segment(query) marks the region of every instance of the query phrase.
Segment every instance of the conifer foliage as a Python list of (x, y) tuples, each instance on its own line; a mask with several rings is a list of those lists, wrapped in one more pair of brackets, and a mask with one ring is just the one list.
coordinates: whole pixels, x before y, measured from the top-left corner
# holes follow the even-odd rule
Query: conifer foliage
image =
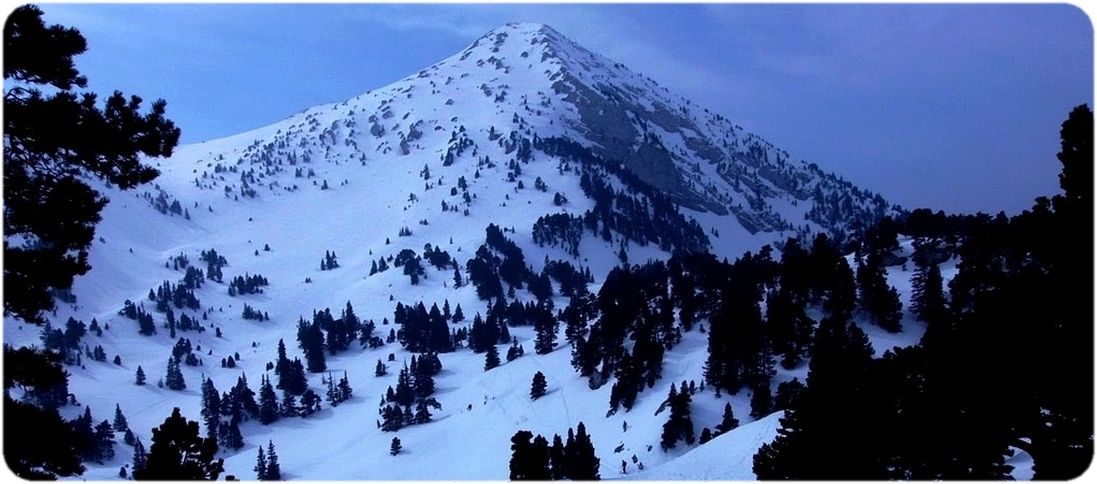
[(584, 424), (580, 421), (575, 432), (569, 428), (567, 443), (562, 445), (560, 435), (555, 435), (551, 447), (544, 437), (522, 429), (515, 433), (511, 440), (510, 480), (600, 480), (600, 459), (596, 456), (593, 445)]
[(166, 387), (172, 390), (182, 390), (187, 387), (179, 366), (179, 361), (177, 357), (174, 356), (168, 359), (167, 371), (164, 382)]
[(545, 395), (547, 386), (546, 378), (542, 372), (538, 371), (533, 376), (530, 395), (532, 400), (536, 400)]
[(282, 480), (281, 470), (277, 455), (272, 441), (268, 441), (268, 447), (264, 454), (264, 448), (260, 445), (257, 452), (257, 462), (253, 470), (256, 470), (256, 480), (265, 481), (275, 481)]
[(199, 437), (199, 427), (197, 422), (186, 420), (181, 414), (179, 408), (174, 408), (172, 413), (161, 426), (152, 429), (152, 444), (143, 467), (133, 469), (133, 475), (135, 480), (216, 480), (223, 470), (223, 459), (214, 459), (217, 451), (216, 439)]
[(679, 440), (684, 440), (689, 446), (695, 442), (693, 424), (690, 414), (691, 395), (688, 388), (684, 384), (681, 392), (677, 391), (673, 383), (667, 400), (670, 410), (670, 414), (667, 421), (664, 425), (660, 445), (664, 451), (674, 448)]
[[(73, 58), (85, 52), (88, 44), (77, 29), (44, 24), (40, 8), (25, 4), (8, 15), (4, 30), (4, 79), (21, 85), (4, 93), (4, 312), (30, 322), (43, 323), (41, 312), (55, 307), (50, 289), (70, 289), (74, 276), (88, 272), (88, 248), (94, 236), (94, 227), (107, 200), (84, 181), (89, 178), (99, 179), (126, 190), (151, 181), (159, 174), (155, 168), (141, 164), (142, 157), (170, 157), (181, 133), (164, 115), (166, 103), (162, 100), (153, 101), (150, 111), (141, 113), (142, 99), (137, 96), (126, 97), (117, 91), (101, 103), (93, 93), (79, 93), (74, 89), (87, 87), (87, 79), (76, 69)], [(18, 243), (14, 240), (35, 240), (35, 244)]]

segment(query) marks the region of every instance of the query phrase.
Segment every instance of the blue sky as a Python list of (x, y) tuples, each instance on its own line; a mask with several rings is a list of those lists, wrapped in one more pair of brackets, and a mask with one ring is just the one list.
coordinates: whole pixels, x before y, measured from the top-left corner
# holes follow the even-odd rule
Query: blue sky
[(89, 51), (76, 59), (92, 90), (105, 93), (115, 90), (168, 100), (168, 115), (183, 129), (183, 142), (200, 142), (260, 127), (317, 104), (340, 101), (391, 82), (456, 53), (485, 32), (510, 21), (544, 22), (585, 47), (622, 63), (765, 138), (799, 158), (816, 163), (907, 208), (927, 206), (952, 211), (1017, 212), (1028, 207), (1035, 196), (1058, 193), (1058, 127), (1073, 106), (1093, 102), (1093, 28), (1084, 12), (1068, 5), (386, 5), (255, 5), (89, 5), (45, 4), (46, 21), (76, 27), (88, 38)]

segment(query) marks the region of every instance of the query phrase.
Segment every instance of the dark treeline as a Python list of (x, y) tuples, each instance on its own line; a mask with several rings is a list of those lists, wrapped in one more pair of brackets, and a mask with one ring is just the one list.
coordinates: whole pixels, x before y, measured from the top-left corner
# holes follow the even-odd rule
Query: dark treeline
[[(916, 237), (915, 277), (916, 315), (927, 322), (927, 331), (917, 346), (889, 351), (875, 360), (864, 337), (843, 313), (831, 313), (818, 327), (806, 386), (789, 406), (776, 442), (764, 446), (754, 458), (754, 470), (761, 479), (1006, 479), (1012, 468), (1004, 462), (1017, 448), (1032, 454), (1036, 479), (1066, 479), (1080, 475), (1093, 459), (1092, 172), (1092, 111), (1079, 105), (1062, 125), (1062, 195), (1038, 198), (1032, 209), (1015, 216), (951, 216), (918, 209), (904, 220), (886, 222), (876, 230)], [(959, 256), (958, 272), (944, 291), (936, 262), (949, 251)], [(841, 434), (843, 445), (835, 445), (835, 436)]]
[(511, 480), (576, 480), (580, 481), (599, 480), (600, 459), (596, 455), (591, 439), (587, 432), (584, 424), (580, 422), (575, 431), (569, 427), (566, 442), (558, 434), (554, 435), (551, 445), (546, 438), (526, 430), (519, 430), (512, 438), (512, 454), (509, 466)]

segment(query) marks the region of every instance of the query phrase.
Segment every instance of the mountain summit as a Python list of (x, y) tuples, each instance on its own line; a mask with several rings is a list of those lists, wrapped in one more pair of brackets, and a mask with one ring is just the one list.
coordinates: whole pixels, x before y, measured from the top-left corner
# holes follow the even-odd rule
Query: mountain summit
[[(752, 243), (823, 231), (838, 239), (868, 222), (898, 210), (883, 199), (778, 148), (720, 116), (670, 92), (652, 80), (580, 46), (547, 25), (513, 22), (485, 34), (459, 53), (396, 82), (341, 103), (314, 107), (269, 127), (197, 146), (225, 146), (229, 152), (206, 151), (200, 161), (205, 165), (215, 156), (221, 169), (243, 170), (247, 175), (235, 181), (199, 180), (198, 185), (251, 197), (284, 190), (293, 183), (281, 175), (301, 172), (297, 163), (311, 163), (309, 172), (344, 162), (430, 165), (433, 159), (447, 167), (471, 162), (510, 163), (518, 150), (525, 163), (531, 158), (549, 159), (547, 149), (534, 141), (549, 139), (561, 140), (621, 169), (637, 182), (666, 195), (710, 234), (734, 232), (728, 226), (739, 226)], [(194, 151), (183, 149), (175, 160), (187, 160)]]

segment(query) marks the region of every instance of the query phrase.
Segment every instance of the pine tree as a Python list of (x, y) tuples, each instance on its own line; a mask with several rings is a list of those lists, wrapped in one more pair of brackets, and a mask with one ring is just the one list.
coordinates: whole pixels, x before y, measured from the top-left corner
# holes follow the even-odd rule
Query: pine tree
[(734, 417), (732, 408), (730, 404), (726, 402), (721, 422), (715, 427), (717, 436), (728, 432), (738, 427), (740, 422)]
[(217, 440), (217, 434), (220, 424), (221, 406), (220, 395), (214, 385), (212, 379), (208, 378), (202, 383), (202, 405), (201, 414), (206, 427), (206, 436)]
[(940, 323), (946, 316), (946, 304), (943, 279), (938, 265), (929, 262), (927, 267), (919, 267), (916, 271), (914, 276), (915, 288), (912, 292), (912, 310), (919, 320), (924, 321), (931, 325)]
[(538, 371), (533, 377), (530, 396), (533, 401), (545, 395), (546, 391), (547, 383), (546, 379), (542, 372)]
[(298, 323), (298, 340), (305, 355), (307, 370), (312, 373), (320, 373), (326, 370), (326, 359), (324, 349), (324, 336), (319, 324), (315, 321), (308, 323), (302, 318)]
[(255, 393), (249, 387), (246, 379), (246, 375), (241, 375), (232, 391), (230, 396), (233, 403), (233, 415), (246, 420), (248, 418), (257, 418), (259, 415), (259, 407), (255, 399)]
[(223, 470), (223, 459), (214, 460), (217, 450), (217, 442), (212, 439), (199, 437), (199, 427), (197, 422), (189, 421), (181, 416), (179, 408), (174, 408), (171, 416), (159, 427), (152, 430), (152, 444), (145, 463), (140, 469), (136, 464), (133, 474), (135, 480), (195, 480), (206, 479), (215, 480)]
[(115, 452), (114, 447), (115, 443), (114, 438), (114, 430), (110, 422), (105, 420), (95, 427), (95, 444), (98, 457), (100, 461), (108, 461), (114, 458)]
[(146, 381), (146, 377), (144, 372), (141, 366), (139, 365), (136, 371), (135, 382), (136, 385), (141, 386), (145, 385)]
[(258, 445), (257, 458), (256, 466), (252, 468), (256, 473), (256, 480), (264, 481), (269, 479), (266, 466), (267, 462), (263, 447)]
[(77, 451), (82, 460), (98, 460), (94, 422), (90, 411), (90, 407), (85, 407), (85, 411), (82, 416), (76, 418), (70, 424), (77, 437)]
[(134, 447), (131, 469), (135, 479), (137, 475), (143, 471), (146, 466), (148, 456), (144, 446), (139, 437), (137, 438)]
[(283, 391), (283, 398), (279, 410), (280, 416), (288, 418), (296, 417), (301, 415), (301, 410), (298, 405), (295, 396), (291, 393), (287, 391)]
[(484, 370), (487, 371), (492, 369), (500, 365), (500, 361), (497, 348), (494, 344), (489, 345), (485, 358), (485, 363)]
[(221, 421), (218, 431), (219, 442), (227, 448), (235, 450), (243, 447), (244, 443), (242, 434), (239, 428), (239, 419), (234, 416), (227, 422)]
[(270, 384), (269, 379), (264, 376), (262, 381), (259, 398), (259, 419), (262, 424), (267, 425), (279, 419), (279, 402), (273, 386)]
[[(277, 358), (274, 370), (275, 374), (281, 375), (285, 368), (290, 363), (287, 356), (284, 340), (280, 338), (278, 343), (277, 352)], [(282, 384), (280, 380), (279, 388), (282, 388)]]
[(394, 456), (400, 453), (402, 449), (401, 442), (399, 438), (394, 436), (391, 442), (390, 449), (390, 455)]
[[(547, 440), (538, 434), (535, 438), (531, 432), (524, 430), (520, 430), (512, 438), (512, 456), (510, 462), (510, 480), (549, 480), (551, 476), (549, 452), (549, 446)], [(532, 437), (533, 443), (529, 442)]]
[(88, 250), (107, 199), (88, 184), (93, 179), (125, 191), (152, 181), (159, 173), (154, 167), (142, 164), (145, 159), (171, 156), (181, 133), (164, 115), (166, 103), (161, 99), (153, 102), (149, 111), (141, 112), (141, 97), (127, 98), (119, 91), (98, 103), (93, 93), (76, 91), (87, 86), (87, 79), (78, 72), (72, 58), (86, 52), (87, 42), (78, 30), (44, 23), (42, 10), (29, 4), (15, 9), (6, 19), (4, 31), (5, 53), (19, 53), (5, 56), (4, 72), (5, 86), (15, 82), (20, 88), (6, 90), (4, 98), (4, 203), (3, 232), (7, 241), (35, 241), (31, 244), (11, 243), (4, 247), (4, 313), (37, 324), (43, 323), (42, 312), (55, 308), (52, 290), (70, 288), (74, 277), (89, 271)]
[(459, 267), (454, 266), (454, 273), (453, 277), (454, 283), (454, 288), (459, 288), (464, 285), (464, 283)]
[(300, 413), (302, 417), (306, 417), (315, 413), (321, 409), (321, 398), (314, 392), (310, 389), (307, 389), (301, 399), (301, 411)]
[(525, 430), (518, 430), (511, 439), (512, 444), (511, 448), (512, 454), (509, 464), (510, 473), (508, 478), (513, 481), (520, 480), (535, 480), (536, 478), (530, 470), (530, 466), (531, 454), (533, 451), (530, 441), (533, 437), (532, 432)]
[(759, 384), (752, 390), (751, 405), (751, 418), (756, 420), (768, 415), (772, 412), (772, 400), (770, 388), (768, 384)]
[(405, 366), (399, 374), (396, 389), (394, 394), (396, 403), (407, 407), (413, 403), (415, 396), (414, 388), (411, 374), (408, 368)]
[(346, 401), (351, 398), (353, 391), (349, 383), (346, 371), (343, 376), (340, 380), (337, 386), (338, 397), (340, 402)]
[[(820, 320), (805, 389), (781, 419), (782, 431), (773, 442), (762, 446), (754, 458), (753, 472), (761, 479), (813, 479), (868, 478), (889, 476), (887, 459), (881, 455), (891, 446), (882, 441), (881, 426), (886, 426), (891, 412), (872, 399), (868, 390), (870, 369), (873, 364), (873, 349), (864, 333), (846, 320), (827, 316)], [(843, 441), (850, 445), (834, 446), (833, 435), (843, 435)]]
[(378, 359), (377, 364), (375, 371), (375, 376), (379, 377), (384, 376), (388, 373), (386, 367), (380, 359)]
[(440, 408), (440, 404), (433, 398), (422, 398), (417, 401), (414, 417), (414, 423), (419, 424), (428, 423), (431, 419), (432, 416), (429, 410), (429, 407)]
[(299, 358), (294, 358), (294, 361), (288, 361), (283, 366), (282, 371), (279, 375), (279, 383), (277, 387), (294, 395), (302, 395), (308, 388), (308, 384), (303, 365)]
[(684, 440), (689, 444), (694, 443), (693, 425), (689, 407), (691, 399), (688, 389), (684, 388), (680, 393), (676, 391), (673, 383), (667, 400), (670, 408), (670, 414), (667, 421), (664, 425), (661, 440), (661, 446), (664, 451), (675, 447), (678, 440)]
[(706, 426), (702, 431), (699, 437), (698, 444), (702, 445), (712, 440), (713, 436), (711, 430)]
[(434, 393), (435, 385), (429, 366), (426, 362), (426, 357), (420, 360), (418, 365), (414, 365), (414, 359), (412, 372), (414, 377), (414, 385), (415, 395), (420, 398), (424, 398), (429, 396)]
[(574, 443), (569, 442), (567, 446), (567, 451), (570, 455), (570, 468), (569, 479), (574, 480), (599, 480), (600, 459), (596, 456), (594, 447), (591, 439), (587, 432), (583, 422), (579, 422), (575, 436)]
[(338, 406), (341, 401), (339, 391), (334, 381), (333, 377), (329, 374), (326, 380), (327, 387), (326, 394), (326, 398), (329, 403), (334, 407)]
[(549, 312), (545, 311), (538, 314), (535, 321), (535, 330), (536, 334), (535, 345), (535, 350), (537, 354), (548, 354), (555, 348), (556, 334), (556, 321)]
[(791, 380), (778, 385), (776, 395), (774, 399), (774, 403), (773, 410), (777, 411), (782, 410), (786, 410), (792, 408), (804, 389), (803, 385), (797, 377)]
[(872, 318), (877, 325), (891, 333), (899, 332), (901, 328), (902, 305), (896, 290), (888, 284), (882, 258), (877, 254), (871, 252), (857, 268), (857, 281), (859, 292), (859, 300), (862, 307)]
[(403, 413), (398, 405), (385, 405), (382, 409), (382, 419), (381, 430), (387, 432), (396, 431), (404, 426), (404, 418)]
[(266, 472), (268, 480), (277, 481), (282, 480), (282, 476), (280, 468), (280, 464), (272, 441), (268, 441)]
[(120, 408), (120, 405), (116, 403), (116, 407), (115, 414), (113, 422), (113, 428), (115, 431), (122, 432), (129, 430), (128, 423), (126, 418), (123, 414)]
[(178, 359), (171, 357), (168, 362), (167, 369), (167, 373), (164, 381), (166, 387), (172, 390), (183, 390), (187, 387), (185, 381), (180, 369)]
[(551, 480), (565, 480), (571, 471), (571, 467), (567, 452), (562, 442), (561, 438), (558, 434), (554, 434), (553, 440), (549, 452), (550, 468)]

